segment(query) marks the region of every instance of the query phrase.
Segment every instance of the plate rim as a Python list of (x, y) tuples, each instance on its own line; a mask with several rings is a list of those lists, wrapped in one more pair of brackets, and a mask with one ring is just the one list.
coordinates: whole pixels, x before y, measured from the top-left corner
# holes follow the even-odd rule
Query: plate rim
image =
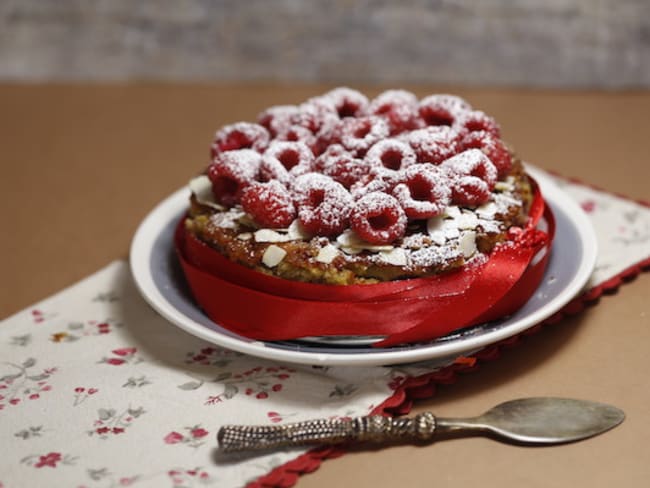
[(538, 310), (522, 318), (514, 324), (479, 336), (466, 338), (458, 342), (437, 344), (409, 350), (389, 349), (383, 351), (340, 353), (333, 354), (325, 352), (304, 351), (270, 347), (264, 342), (236, 335), (227, 335), (198, 323), (178, 310), (160, 293), (151, 273), (150, 260), (154, 242), (164, 224), (168, 224), (172, 213), (176, 215), (186, 204), (191, 191), (186, 187), (179, 189), (157, 204), (140, 223), (131, 242), (129, 257), (130, 269), (138, 291), (148, 304), (165, 319), (188, 333), (214, 344), (239, 352), (260, 358), (307, 365), (370, 366), (401, 364), (435, 359), (454, 358), (465, 352), (477, 350), (523, 332), (557, 312), (580, 292), (588, 281), (596, 264), (597, 246), (595, 231), (585, 212), (542, 171), (526, 163), (526, 172), (537, 180), (545, 197), (564, 208), (579, 236), (582, 249), (580, 265), (572, 278), (563, 291)]

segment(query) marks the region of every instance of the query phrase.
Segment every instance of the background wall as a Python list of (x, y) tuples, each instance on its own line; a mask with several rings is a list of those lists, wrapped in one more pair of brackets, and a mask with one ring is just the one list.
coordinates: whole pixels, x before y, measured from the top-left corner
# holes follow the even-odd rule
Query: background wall
[(296, 80), (334, 82), (378, 82), (395, 83), (418, 82), (565, 87), (650, 87), (650, 0), (497, 0), (417, 1), (325, 0), (321, 1), (273, 0), (0, 0), (0, 80), (91, 80), (102, 81), (129, 80), (198, 81), (221, 80)]

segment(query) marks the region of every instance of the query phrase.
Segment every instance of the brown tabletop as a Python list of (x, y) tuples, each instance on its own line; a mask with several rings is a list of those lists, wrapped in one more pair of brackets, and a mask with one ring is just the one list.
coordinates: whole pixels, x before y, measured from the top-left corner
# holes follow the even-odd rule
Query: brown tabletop
[[(261, 109), (272, 104), (295, 103), (326, 90), (326, 86), (202, 85), (20, 86), (0, 85), (2, 232), (0, 243), (3, 258), (0, 317), (7, 316), (75, 282), (113, 260), (127, 257), (129, 242), (139, 222), (156, 203), (182, 185), (205, 164), (213, 131), (224, 123), (253, 119)], [(578, 316), (548, 327), (475, 372), (461, 377), (454, 385), (439, 388), (434, 398), (417, 402), (413, 411), (431, 410), (446, 417), (477, 414), (494, 404), (513, 397), (551, 395), (584, 398), (616, 404), (628, 415), (623, 426), (592, 440), (560, 447), (540, 448), (515, 447), (480, 438), (451, 440), (424, 447), (394, 447), (378, 451), (355, 452), (323, 464), (320, 470), (299, 480), (303, 487), (400, 485), (414, 487), (447, 486), (552, 487), (577, 486), (610, 487), (620, 483), (644, 487), (650, 479), (650, 455), (644, 445), (650, 442), (650, 391), (646, 374), (650, 328), (650, 277), (646, 273)], [(650, 162), (648, 151), (650, 92), (618, 93), (464, 89), (449, 87), (410, 87), (418, 96), (440, 91), (456, 91), (499, 120), (505, 137), (525, 159), (543, 167), (640, 200), (649, 198)], [(370, 95), (380, 92), (378, 87), (365, 90)]]

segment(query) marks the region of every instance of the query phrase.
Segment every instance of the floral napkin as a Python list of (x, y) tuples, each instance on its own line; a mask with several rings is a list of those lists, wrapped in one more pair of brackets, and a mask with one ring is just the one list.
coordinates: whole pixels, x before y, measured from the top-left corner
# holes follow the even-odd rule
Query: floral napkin
[[(310, 367), (276, 363), (236, 353), (199, 340), (163, 320), (139, 297), (125, 261), (117, 261), (72, 287), (9, 318), (0, 325), (0, 488), (23, 486), (61, 486), (95, 488), (126, 486), (148, 487), (243, 486), (250, 483), (273, 484), (267, 474), (304, 454), (305, 449), (279, 451), (250, 457), (222, 456), (217, 452), (215, 436), (220, 426), (227, 423), (272, 424), (322, 417), (344, 417), (368, 414), (390, 398), (406, 378), (433, 372), (435, 365), (383, 367)], [(598, 235), (599, 260), (589, 286), (593, 289), (634, 268), (650, 262), (650, 207), (579, 184), (556, 178), (557, 183), (580, 204), (590, 217)], [(283, 479), (285, 487), (295, 481), (295, 476)]]

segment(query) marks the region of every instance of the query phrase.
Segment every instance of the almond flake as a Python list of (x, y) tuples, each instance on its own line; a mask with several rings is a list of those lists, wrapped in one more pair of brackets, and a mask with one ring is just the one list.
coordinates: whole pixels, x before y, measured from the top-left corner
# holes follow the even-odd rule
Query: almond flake
[(475, 254), (477, 250), (476, 243), (476, 232), (472, 231), (468, 231), (463, 234), (459, 240), (459, 244), (460, 250), (465, 258), (469, 258)]
[(406, 254), (404, 249), (400, 248), (395, 248), (389, 251), (384, 251), (379, 254), (381, 261), (385, 262), (385, 263), (397, 266), (405, 266), (407, 263), (407, 259)]
[(214, 196), (212, 192), (212, 183), (206, 175), (202, 175), (192, 179), (189, 183), (189, 187), (192, 192), (195, 195), (196, 199), (200, 204), (212, 207), (220, 211), (224, 211), (226, 208), (220, 205), (214, 200)]
[(320, 249), (318, 254), (315, 260), (319, 262), (327, 264), (331, 263), (334, 259), (339, 253), (338, 249), (334, 246), (328, 243), (326, 246)]
[(285, 250), (275, 245), (270, 245), (265, 251), (262, 258), (262, 261), (267, 267), (272, 268), (276, 266), (283, 260), (287, 253)]
[(289, 236), (280, 233), (270, 229), (260, 229), (255, 232), (254, 235), (256, 242), (286, 242), (292, 240)]

